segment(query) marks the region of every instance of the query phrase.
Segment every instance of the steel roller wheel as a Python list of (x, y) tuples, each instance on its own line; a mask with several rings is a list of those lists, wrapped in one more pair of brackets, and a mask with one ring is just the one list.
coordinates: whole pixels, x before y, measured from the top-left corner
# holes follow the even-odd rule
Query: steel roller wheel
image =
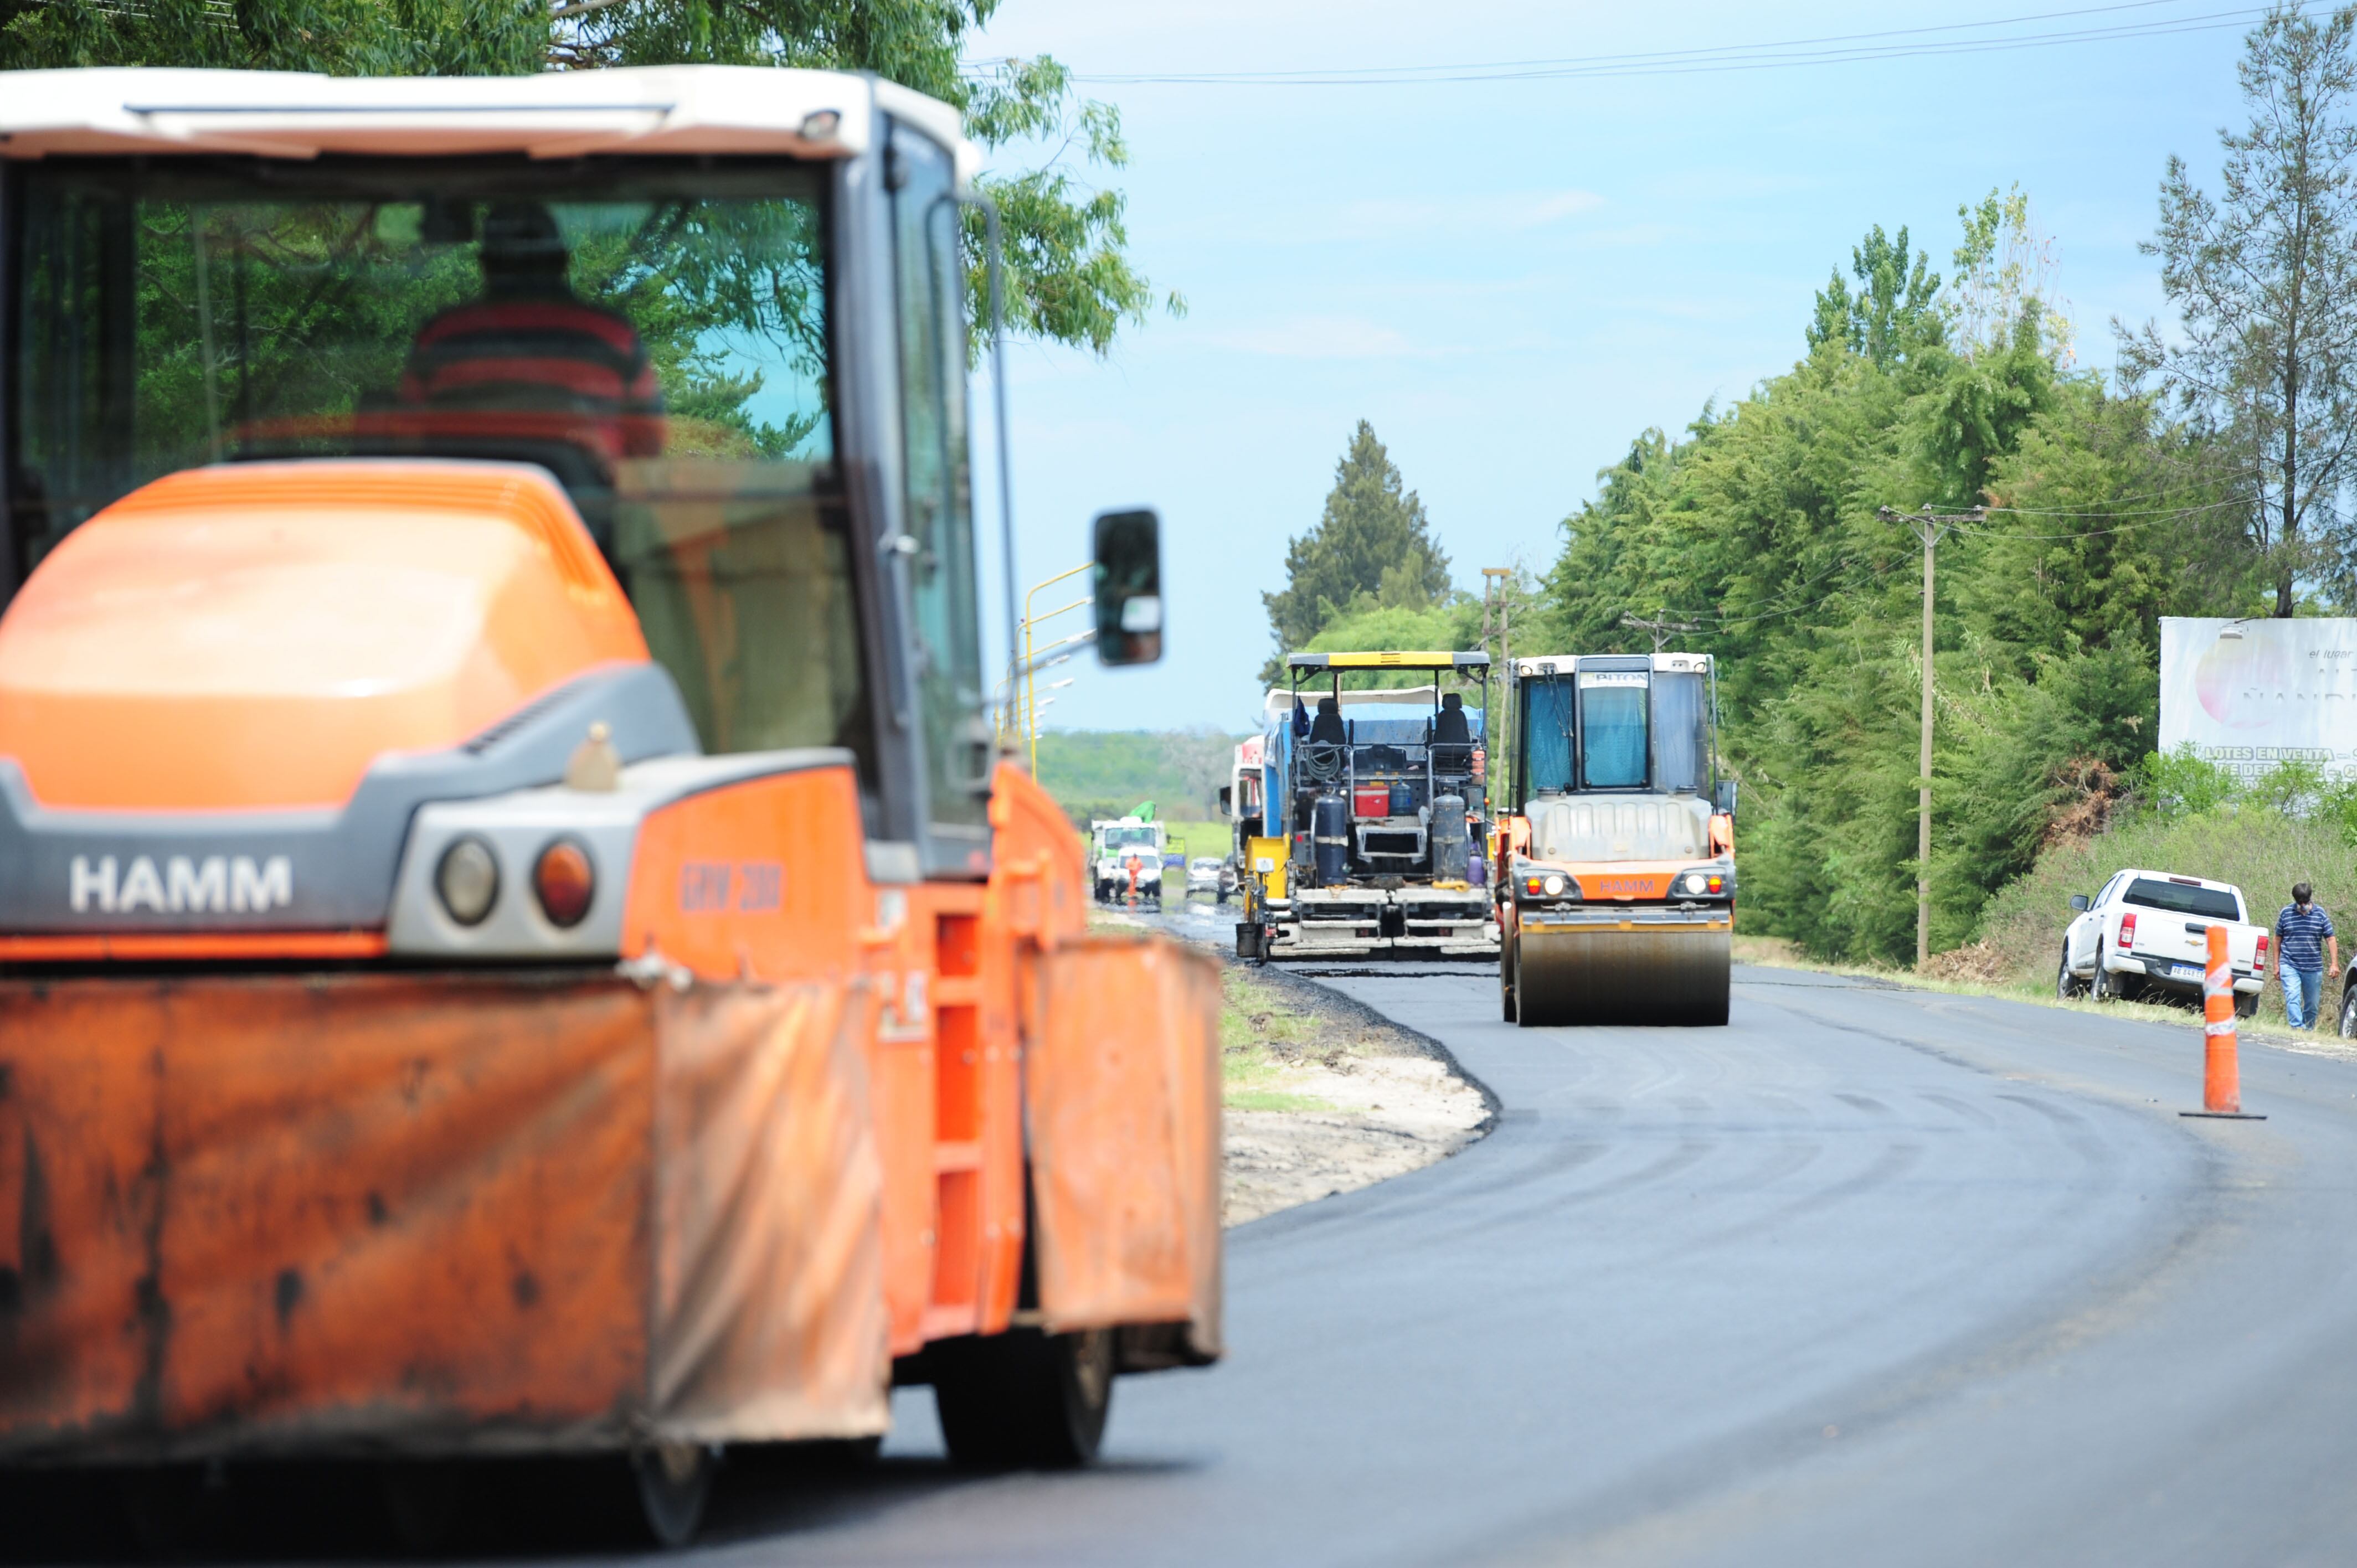
[(1519, 1023), (1518, 1011), (1514, 989), (1512, 966), (1516, 943), (1510, 940), (1501, 949), (1500, 983), (1501, 1004), (1501, 1020), (1506, 1023)]
[(1526, 1026), (1568, 1025), (1721, 1026), (1728, 1023), (1731, 955), (1729, 935), (1724, 929), (1714, 931), (1530, 930), (1517, 931), (1512, 985), (1519, 1021)]
[(437, 1552), (447, 1543), (465, 1509), (468, 1474), (463, 1465), (447, 1461), (402, 1461), (384, 1464), (378, 1472), (379, 1497), (395, 1540), (408, 1552), (421, 1553)]
[(708, 1445), (687, 1443), (655, 1443), (633, 1450), (630, 1458), (645, 1528), (654, 1543), (667, 1549), (683, 1547), (693, 1540), (700, 1525), (709, 1498), (716, 1466), (713, 1451)]

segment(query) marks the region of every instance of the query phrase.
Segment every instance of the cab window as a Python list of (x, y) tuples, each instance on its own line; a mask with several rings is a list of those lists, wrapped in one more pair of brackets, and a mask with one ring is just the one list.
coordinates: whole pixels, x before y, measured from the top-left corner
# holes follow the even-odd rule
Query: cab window
[(945, 149), (904, 127), (894, 134), (891, 148), (902, 416), (904, 521), (909, 544), (899, 555), (915, 636), (919, 710), (927, 762), (931, 822), (979, 849), (990, 736), (984, 722), (976, 582), (968, 476), (964, 280), (953, 162)]
[(95, 510), (160, 475), (205, 463), (314, 456), (468, 458), (537, 464), (558, 478), (634, 603), (652, 654), (676, 680), (707, 751), (842, 745), (872, 785), (873, 723), (834, 436), (829, 340), (828, 180), (820, 167), (783, 161), (588, 160), (544, 165), (525, 161), (190, 159), (56, 159), (14, 172), (24, 196), (13, 235), (21, 316), (14, 325), (9, 553), (0, 581), (17, 581)]

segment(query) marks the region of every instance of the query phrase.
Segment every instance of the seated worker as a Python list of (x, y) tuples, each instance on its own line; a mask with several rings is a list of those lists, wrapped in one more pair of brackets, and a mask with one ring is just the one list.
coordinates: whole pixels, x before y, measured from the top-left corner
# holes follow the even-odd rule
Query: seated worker
[(479, 257), (484, 283), (481, 299), (437, 314), (418, 331), (398, 387), (403, 406), (498, 413), (578, 415), (567, 431), (585, 424), (597, 429), (610, 456), (660, 456), (664, 445), (662, 396), (645, 346), (632, 324), (618, 312), (577, 299), (568, 283), (570, 258), (553, 216), (540, 202), (494, 203), (484, 216)]
[(1469, 722), (1463, 710), (1461, 693), (1448, 693), (1442, 697), (1440, 713), (1437, 715), (1434, 737), (1435, 745), (1470, 746), (1471, 743)]

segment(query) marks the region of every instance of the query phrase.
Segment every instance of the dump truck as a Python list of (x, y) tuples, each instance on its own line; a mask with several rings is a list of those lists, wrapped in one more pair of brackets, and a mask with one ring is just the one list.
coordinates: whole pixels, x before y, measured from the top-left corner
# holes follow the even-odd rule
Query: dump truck
[[(1208, 1363), (1222, 1353), (1217, 972), (1171, 941), (1090, 937), (1088, 866), (1061, 811), (990, 741), (969, 474), (965, 230), (978, 156), (949, 107), (866, 75), (690, 67), (436, 81), (156, 70), (0, 74), (0, 1466), (116, 1466), (128, 1478), (285, 1455), (384, 1462), (388, 1496), (471, 1455), (573, 1455), (610, 1472), (660, 1541), (691, 1535), (724, 1446), (807, 1440), (873, 1443), (895, 1384), (931, 1384), (954, 1459), (1073, 1465), (1094, 1455), (1117, 1375)], [(1163, 628), (1155, 517), (1117, 511), (1094, 524), (1097, 645), (1108, 663), (1158, 657)]]
[(1097, 901), (1107, 904), (1125, 903), (1135, 897), (1160, 904), (1168, 831), (1165, 825), (1133, 812), (1118, 819), (1092, 821), (1092, 876)]
[[(1498, 952), (1498, 931), (1478, 844), (1485, 842), (1488, 811), (1484, 733), (1490, 659), (1481, 652), (1369, 651), (1290, 654), (1288, 688), (1269, 693), (1264, 703), (1260, 835), (1248, 841), (1243, 907), (1236, 929), (1237, 952), (1250, 959), (1380, 954), (1491, 959)], [(1430, 680), (1405, 687), (1375, 684), (1403, 673)]]
[(1623, 1023), (1722, 1026), (1727, 1021), (1732, 927), (1737, 892), (1733, 832), (1736, 784), (1718, 776), (1715, 668), (1708, 654), (1663, 653), (1515, 659), (1512, 673), (1514, 726), (1511, 811), (1501, 814), (1495, 843), (1502, 1018), (1523, 1026)]

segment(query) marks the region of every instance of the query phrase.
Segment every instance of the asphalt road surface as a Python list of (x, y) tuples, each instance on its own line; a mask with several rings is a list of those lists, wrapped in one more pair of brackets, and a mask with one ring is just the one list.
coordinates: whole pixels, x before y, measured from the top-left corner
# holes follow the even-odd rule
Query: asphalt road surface
[(1078, 1475), (967, 1477), (944, 1467), (926, 1393), (904, 1391), (882, 1462), (845, 1480), (741, 1466), (726, 1485), (697, 1563), (2346, 1563), (2357, 1561), (2357, 1062), (2246, 1046), (2244, 1097), (2267, 1122), (2181, 1120), (2200, 1093), (2199, 1026), (2164, 1026), (1782, 971), (1738, 970), (1726, 1029), (1518, 1029), (1498, 1023), (1493, 974), (1480, 969), (1333, 978), (1327, 983), (1445, 1043), (1503, 1106), (1491, 1136), (1426, 1171), (1263, 1219), (1231, 1234), (1231, 1359), (1213, 1369), (1123, 1381), (1102, 1466)]

